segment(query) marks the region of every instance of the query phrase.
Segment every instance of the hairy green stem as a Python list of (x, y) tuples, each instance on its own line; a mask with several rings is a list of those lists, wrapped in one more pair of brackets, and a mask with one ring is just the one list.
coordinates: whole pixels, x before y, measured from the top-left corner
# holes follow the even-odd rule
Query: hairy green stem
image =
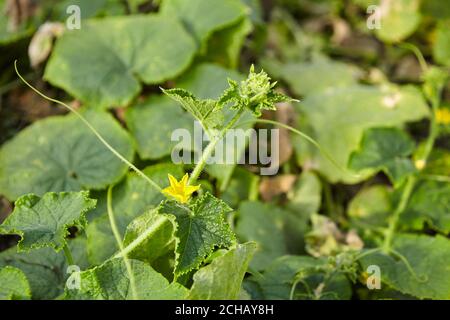
[(197, 164), (192, 172), (189, 180), (189, 184), (191, 185), (195, 184), (202, 171), (206, 165), (207, 161), (214, 151), (217, 144), (225, 135), (228, 130), (234, 126), (236, 122), (240, 119), (245, 109), (241, 107), (236, 113), (226, 126), (216, 135), (215, 135), (202, 153), (202, 156), (200, 160)]
[(67, 244), (67, 242), (63, 248), (64, 253), (66, 260), (69, 266), (70, 265), (75, 265), (73, 257), (71, 253), (71, 251)]
[(140, 176), (146, 180), (150, 185), (160, 192), (162, 191), (161, 187), (155, 182), (146, 175), (129, 161), (123, 156), (103, 138), (99, 132), (81, 115), (78, 111), (65, 103), (56, 99), (49, 97), (42, 93), (25, 80), (18, 70), (17, 65), (17, 59), (14, 63), (15, 70), (20, 79), (29, 87), (35, 92), (42, 97), (47, 100), (53, 102), (62, 106), (66, 108), (77, 116), (91, 131), (100, 141), (103, 145), (119, 159), (123, 162)]
[[(113, 232), (115, 238), (121, 252), (125, 251), (124, 250), (123, 241), (119, 232), (114, 215), (114, 212), (112, 206), (112, 192), (113, 186), (109, 186), (107, 193), (107, 211), (111, 228)], [(133, 300), (138, 300), (138, 298), (134, 276), (134, 274), (129, 260), (126, 253), (122, 255), (129, 278), (132, 297)]]

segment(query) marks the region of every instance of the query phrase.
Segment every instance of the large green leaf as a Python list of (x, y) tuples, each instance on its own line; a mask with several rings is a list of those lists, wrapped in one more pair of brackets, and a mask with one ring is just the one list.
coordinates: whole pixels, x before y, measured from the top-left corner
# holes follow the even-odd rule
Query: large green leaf
[(208, 60), (212, 60), (224, 66), (234, 69), (238, 68), (242, 48), (246, 38), (253, 28), (249, 17), (245, 17), (235, 24), (219, 31), (215, 33), (215, 35), (209, 39), (207, 46), (208, 46), (208, 50), (206, 54)]
[(378, 37), (382, 40), (389, 43), (398, 42), (408, 37), (415, 32), (421, 20), (421, 16), (419, 10), (420, 0), (381, 0), (379, 9), (381, 14), (380, 28), (375, 30)]
[(450, 66), (450, 19), (445, 21), (438, 22), (438, 26), (436, 32), (436, 36), (435, 41), (433, 45), (433, 54), (435, 61), (446, 66)]
[(255, 243), (246, 243), (233, 248), (223, 255), (214, 259), (210, 264), (196, 272), (193, 277), (193, 284), (189, 295), (189, 299), (208, 300), (230, 300), (238, 298), (241, 288), (241, 284), (248, 267), (250, 261), (256, 248)]
[(229, 78), (238, 81), (243, 79), (242, 75), (236, 71), (224, 68), (218, 65), (207, 63), (202, 63), (197, 65), (185, 74), (177, 81), (176, 86), (192, 92), (196, 96), (201, 99), (217, 99), (221, 96), (223, 91), (229, 87), (227, 80)]
[[(0, 149), (0, 192), (12, 201), (25, 194), (32, 193), (40, 196), (49, 191), (57, 192), (62, 191), (78, 191), (84, 189), (101, 189), (112, 183), (119, 181), (129, 168), (106, 148), (98, 139), (75, 115), (62, 116), (52, 117), (39, 121), (22, 131)], [(130, 161), (133, 157), (133, 151), (132, 142), (129, 136), (111, 116), (102, 112), (87, 111), (84, 115), (87, 119), (114, 148)]]
[[(126, 123), (136, 142), (138, 152), (141, 158), (146, 159), (158, 159), (170, 155), (177, 142), (171, 140), (172, 133), (178, 129), (188, 129), (191, 133), (194, 120), (192, 116), (182, 110), (176, 102), (165, 96), (152, 96), (147, 100), (126, 110)], [(156, 131), (150, 128), (158, 128)]]
[(434, 18), (441, 19), (450, 19), (450, 6), (446, 5), (446, 3), (441, 0), (428, 0), (426, 1), (422, 1), (421, 6), (422, 12)]
[(44, 77), (54, 85), (63, 88), (73, 96), (90, 105), (101, 108), (128, 104), (141, 90), (140, 80), (148, 84), (160, 83), (168, 79), (175, 77), (188, 67), (196, 50), (194, 41), (180, 23), (173, 17), (155, 15), (115, 17), (85, 22), (80, 30), (67, 32), (58, 40), (53, 53), (47, 65)]
[(450, 279), (448, 275), (450, 271), (450, 241), (442, 236), (433, 237), (425, 235), (399, 234), (394, 239), (393, 244), (393, 248), (407, 260), (412, 269), (410, 271), (403, 260), (397, 258), (393, 255), (386, 255), (382, 253), (376, 253), (365, 256), (361, 261), (364, 270), (370, 265), (377, 265), (380, 269), (382, 282), (399, 291), (419, 298), (436, 299), (449, 299), (450, 295)]
[(313, 173), (309, 171), (304, 171), (294, 185), (287, 195), (288, 202), (285, 207), (296, 213), (296, 215), (300, 217), (302, 216), (309, 220), (310, 214), (317, 213), (320, 207), (321, 203), (321, 195), (322, 189), (320, 179)]
[[(257, 250), (251, 264), (252, 269), (262, 270), (276, 258), (285, 255), (289, 253), (289, 247), (296, 247), (296, 244), (291, 244), (291, 240), (294, 242), (301, 238), (306, 228), (307, 219), (298, 219), (295, 213), (280, 208), (270, 204), (265, 204), (255, 201), (247, 201), (241, 203), (238, 212), (238, 218), (235, 229), (238, 236), (241, 241), (255, 241), (257, 244)], [(290, 236), (289, 231), (295, 237)]]
[(224, 0), (220, 1), (200, 0), (164, 0), (161, 7), (161, 14), (170, 17), (178, 17), (182, 20), (186, 27), (195, 37), (200, 45), (203, 45), (206, 40), (210, 37), (213, 32), (234, 24), (244, 17), (246, 13), (246, 8), (240, 0)]
[[(446, 149), (435, 147), (428, 158), (425, 168), (423, 169), (424, 173), (434, 175), (441, 175), (446, 176), (450, 171), (450, 152)], [(425, 147), (424, 143), (421, 147)], [(422, 151), (420, 147), (418, 151)]]
[[(66, 290), (65, 299), (79, 299), (83, 300), (87, 299), (100, 300), (128, 300), (133, 299), (130, 281), (125, 264), (123, 259), (113, 259), (100, 266), (80, 273), (81, 280), (80, 285), (80, 289)], [(144, 300), (173, 300), (184, 299), (189, 291), (178, 283), (170, 283), (160, 274), (144, 262), (130, 259), (131, 268), (133, 274), (137, 298)]]
[(357, 176), (341, 169), (346, 167), (352, 151), (357, 150), (365, 129), (382, 126), (401, 126), (407, 122), (420, 120), (429, 116), (428, 108), (421, 94), (415, 87), (373, 87), (357, 85), (318, 93), (307, 96), (301, 105), (295, 105), (302, 114), (299, 118), (299, 128), (313, 136), (327, 153), (339, 164), (338, 168), (305, 140), (295, 136), (294, 145), (299, 163), (305, 166), (316, 169), (332, 182), (338, 182), (355, 183), (363, 180), (368, 176), (362, 174)]
[[(68, 265), (64, 253), (60, 252), (56, 253), (52, 248), (44, 248), (33, 250), (29, 252), (17, 252), (17, 248), (11, 248), (0, 253), (0, 267), (11, 266), (20, 269), (26, 276), (30, 285), (33, 299), (53, 299), (60, 295), (64, 290), (65, 282), (69, 275), (67, 272)], [(85, 247), (86, 243), (83, 238), (77, 238), (68, 242), (75, 262), (82, 270), (88, 267), (86, 250)]]
[(233, 210), (221, 200), (216, 198), (209, 193), (205, 194), (189, 205), (183, 205), (174, 201), (165, 201), (159, 208), (158, 212), (162, 214), (169, 214), (175, 216), (177, 228), (176, 233), (177, 240), (176, 249), (175, 273), (181, 275), (199, 267), (205, 258), (210, 255), (215, 247), (229, 247), (235, 243), (235, 237), (229, 226), (225, 221), (225, 215)]
[[(135, 173), (129, 173), (126, 179), (114, 188), (112, 192), (112, 208), (114, 212), (115, 220), (120, 233), (124, 234), (128, 224), (135, 218), (158, 205), (164, 199), (163, 195)], [(111, 229), (108, 215), (106, 209), (106, 194), (99, 199), (97, 217), (88, 225), (87, 230), (89, 261), (93, 264), (100, 264), (114, 254), (119, 248)], [(161, 163), (146, 168), (142, 171), (162, 187), (168, 184), (167, 176), (169, 173), (179, 179), (183, 176), (183, 167), (168, 163)]]
[(84, 191), (80, 192), (47, 193), (41, 198), (32, 194), (21, 197), (15, 203), (15, 208), (11, 215), (0, 226), (0, 234), (18, 234), (22, 237), (18, 244), (19, 251), (26, 251), (47, 246), (59, 251), (66, 245), (66, 237), (69, 233), (68, 228), (72, 226), (77, 226), (79, 230), (84, 228), (86, 224), (85, 213), (95, 207), (96, 201), (89, 198), (89, 193)]
[(172, 216), (158, 214), (158, 209), (154, 209), (143, 214), (135, 219), (128, 225), (124, 238), (124, 246), (128, 248), (132, 248), (127, 254), (130, 258), (148, 262), (150, 263), (156, 259), (170, 252), (171, 251), (176, 240), (175, 235), (175, 223)]
[(408, 175), (416, 171), (412, 162), (408, 157), (413, 152), (415, 145), (414, 141), (405, 133), (401, 130), (397, 128), (372, 128), (365, 131), (362, 140), (360, 150), (355, 151), (351, 154), (349, 162), (349, 167), (354, 170), (358, 171), (364, 169), (380, 169), (384, 171), (395, 185), (400, 185)]
[(325, 57), (317, 56), (310, 61), (306, 62), (296, 62), (280, 63), (270, 60), (262, 65), (267, 66), (269, 72), (286, 81), (294, 93), (301, 96), (328, 89), (346, 86), (356, 84), (361, 71), (355, 66), (331, 60)]
[(393, 210), (391, 200), (391, 191), (386, 185), (374, 185), (361, 189), (351, 201), (348, 206), (347, 213), (351, 220), (354, 226), (364, 231), (368, 231), (373, 228), (386, 227), (387, 221), (390, 214)]
[(283, 206), (287, 211), (284, 215), (284, 231), (288, 252), (297, 254), (304, 253), (305, 249), (305, 245), (304, 236), (309, 229), (309, 221), (312, 214), (317, 213), (321, 205), (321, 200), (322, 188), (320, 180), (315, 174), (309, 171), (304, 171), (300, 176), (292, 188), (287, 194), (287, 198), (288, 202)]
[(30, 299), (31, 295), (30, 287), (27, 279), (24, 273), (19, 269), (12, 267), (8, 266), (0, 269), (0, 300), (19, 300)]
[(445, 234), (450, 234), (450, 182), (427, 181), (421, 181), (413, 192), (406, 209), (404, 213), (401, 217), (402, 223), (418, 230), (423, 229), (424, 223), (428, 223), (434, 229)]
[[(337, 273), (326, 280), (321, 273), (320, 268), (324, 267), (326, 263), (326, 259), (316, 259), (309, 256), (283, 256), (274, 260), (262, 274), (254, 276), (250, 279), (258, 285), (264, 298), (271, 300), (286, 300), (291, 298), (291, 293), (294, 294), (292, 298), (312, 298), (312, 291), (323, 283), (322, 293), (320, 299), (350, 299), (351, 295), (351, 288), (350, 283), (346, 277), (341, 273)], [(295, 276), (302, 274), (303, 281), (297, 284), (294, 291), (292, 290), (295, 280)]]
[(232, 177), (227, 187), (221, 195), (221, 199), (223, 200), (233, 208), (236, 209), (241, 201), (245, 200), (253, 196), (258, 192), (259, 178), (258, 176), (245, 169), (238, 166), (234, 172)]
[[(80, 7), (82, 19), (88, 19), (97, 16), (103, 16), (122, 15), (126, 14), (126, 4), (118, 0), (62, 0), (57, 3), (53, 3), (52, 12), (55, 18), (59, 20), (64, 20), (68, 18), (67, 8), (71, 5), (76, 5)], [(81, 22), (81, 26), (83, 27), (83, 22)]]

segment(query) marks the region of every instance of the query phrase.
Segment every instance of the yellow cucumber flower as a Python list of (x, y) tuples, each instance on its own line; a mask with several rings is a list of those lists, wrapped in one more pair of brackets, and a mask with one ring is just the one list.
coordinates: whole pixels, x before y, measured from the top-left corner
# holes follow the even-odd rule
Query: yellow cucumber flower
[(163, 193), (174, 198), (181, 203), (187, 203), (189, 200), (192, 194), (200, 188), (200, 185), (196, 186), (190, 186), (186, 183), (188, 183), (188, 175), (187, 172), (179, 182), (178, 182), (176, 178), (170, 174), (168, 174), (169, 182), (170, 182), (170, 186), (162, 190)]
[(437, 123), (445, 125), (449, 125), (450, 123), (450, 110), (443, 108), (441, 108), (437, 110), (435, 115)]

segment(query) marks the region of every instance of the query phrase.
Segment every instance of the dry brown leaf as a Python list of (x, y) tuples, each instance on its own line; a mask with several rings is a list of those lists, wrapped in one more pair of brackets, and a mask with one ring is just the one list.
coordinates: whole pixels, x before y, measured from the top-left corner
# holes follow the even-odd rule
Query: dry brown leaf
[(0, 223), (2, 223), (8, 216), (12, 211), (12, 204), (6, 199), (2, 197), (0, 197)]
[(266, 177), (262, 178), (259, 187), (259, 191), (263, 200), (267, 202), (271, 201), (275, 197), (281, 194), (286, 193), (291, 189), (296, 180), (296, 175), (288, 174), (283, 175), (279, 175), (274, 177)]
[(338, 45), (342, 43), (346, 40), (351, 37), (351, 29), (349, 25), (345, 20), (338, 18), (332, 20), (333, 30), (333, 34), (331, 38), (331, 42)]
[(7, 28), (8, 32), (14, 32), (18, 30), (20, 25), (24, 22), (28, 20), (32, 16), (33, 16), (37, 7), (36, 5), (36, 1), (30, 0), (7, 0), (6, 5), (4, 9), (4, 14), (9, 17)]
[(422, 72), (421, 67), (417, 59), (413, 55), (408, 55), (401, 59), (397, 62), (394, 74), (394, 80), (398, 81), (419, 82), (421, 78)]
[[(62, 114), (66, 113), (66, 110), (53, 104), (52, 104), (34, 93), (33, 91), (24, 89), (17, 89), (10, 92), (6, 104), (17, 110), (17, 113), (20, 114), (20, 119), (25, 122), (30, 123), (42, 118), (44, 118), (48, 116)], [(40, 90), (45, 92), (41, 87)]]
[(64, 31), (64, 24), (57, 22), (47, 22), (41, 25), (37, 31), (33, 36), (30, 42), (28, 49), (28, 54), (30, 61), (32, 67), (34, 68), (46, 60), (51, 52), (53, 45), (54, 39), (62, 35)]

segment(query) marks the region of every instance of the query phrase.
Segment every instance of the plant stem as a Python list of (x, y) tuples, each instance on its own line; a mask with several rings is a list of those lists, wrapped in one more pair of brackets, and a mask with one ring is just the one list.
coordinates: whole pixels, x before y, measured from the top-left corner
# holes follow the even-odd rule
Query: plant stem
[(71, 251), (67, 244), (66, 242), (66, 244), (63, 248), (63, 249), (68, 265), (74, 265), (74, 261), (73, 257), (71, 253)]
[(245, 109), (241, 107), (227, 125), (216, 135), (212, 139), (208, 145), (202, 153), (202, 157), (195, 167), (191, 174), (189, 181), (189, 185), (194, 185), (197, 180), (205, 166), (207, 161), (213, 152), (217, 144), (225, 135), (228, 130), (233, 127), (235, 123), (239, 120), (243, 113)]
[(438, 98), (434, 98), (432, 102), (432, 111), (430, 133), (426, 142), (424, 152), (421, 159), (426, 165), (426, 162), (433, 148), (436, 139), (439, 133), (439, 129), (438, 124), (435, 118), (436, 116), (436, 111), (437, 111), (439, 107), (440, 101)]
[(388, 229), (387, 229), (382, 249), (385, 253), (389, 253), (391, 249), (391, 246), (394, 234), (401, 214), (402, 214), (406, 207), (415, 185), (417, 179), (415, 175), (410, 175), (407, 179), (405, 187), (402, 193), (400, 201), (394, 212), (392, 217), (389, 223)]
[[(400, 216), (406, 208), (407, 205), (415, 185), (417, 181), (417, 175), (412, 175), (407, 178), (406, 184), (401, 196), (400, 201), (393, 214), (391, 221), (390, 221), (382, 247), (382, 250), (386, 253), (390, 252), (393, 238)], [(432, 150), (439, 132), (438, 125), (435, 118), (436, 110), (438, 109), (440, 102), (440, 97), (441, 91), (431, 100), (432, 108), (432, 112), (430, 128), (430, 133), (425, 144), (425, 148), (420, 161), (425, 165)]]
[(258, 200), (259, 192), (259, 184), (260, 180), (258, 176), (252, 180), (250, 187), (248, 199), (250, 201), (256, 201)]
[[(123, 252), (124, 248), (119, 230), (116, 223), (112, 206), (112, 192), (113, 186), (109, 186), (107, 193), (107, 211), (109, 219), (110, 225), (117, 243), (121, 252)], [(133, 271), (129, 260), (126, 253), (122, 255), (129, 278), (132, 297), (133, 300), (138, 300), (138, 297), (135, 282)]]

